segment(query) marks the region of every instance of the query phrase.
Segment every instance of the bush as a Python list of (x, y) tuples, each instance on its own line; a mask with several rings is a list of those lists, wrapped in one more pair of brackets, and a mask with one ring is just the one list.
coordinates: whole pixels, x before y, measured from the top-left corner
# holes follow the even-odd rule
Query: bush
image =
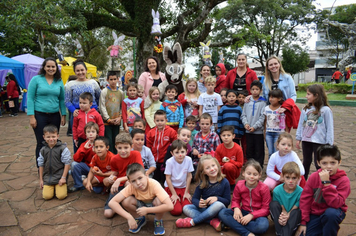
[[(327, 92), (329, 92), (345, 94), (351, 93), (352, 87), (352, 85), (346, 84), (342, 84), (324, 83), (317, 83), (318, 84), (322, 84)], [(306, 92), (308, 86), (309, 86), (313, 84), (317, 84), (315, 83), (309, 83), (305, 84), (298, 84), (298, 91), (304, 91)]]

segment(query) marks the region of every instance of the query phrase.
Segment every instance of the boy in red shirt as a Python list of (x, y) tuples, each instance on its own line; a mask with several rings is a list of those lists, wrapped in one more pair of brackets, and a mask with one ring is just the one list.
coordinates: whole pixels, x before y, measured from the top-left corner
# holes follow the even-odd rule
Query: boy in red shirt
[(223, 143), (218, 146), (215, 153), (215, 156), (222, 168), (222, 172), (226, 175), (226, 179), (229, 181), (231, 190), (233, 191), (235, 186), (235, 180), (239, 177), (244, 158), (242, 148), (232, 140), (235, 138), (234, 130), (235, 131), (233, 126), (226, 125), (221, 128), (221, 132), (220, 136)]
[(104, 216), (107, 218), (112, 218), (115, 213), (108, 205), (108, 204), (113, 197), (124, 188), (125, 182), (128, 180), (126, 175), (126, 171), (128, 166), (133, 163), (138, 163), (144, 167), (142, 160), (140, 152), (132, 150), (132, 139), (129, 133), (121, 133), (116, 136), (115, 143), (118, 154), (111, 158), (111, 163), (112, 177), (106, 179), (104, 184), (112, 184), (110, 194), (106, 202), (104, 210)]
[(162, 184), (165, 180), (165, 177), (163, 171), (161, 171), (161, 167), (163, 164), (165, 155), (169, 146), (173, 141), (177, 139), (177, 132), (172, 128), (166, 125), (167, 121), (167, 116), (165, 111), (161, 110), (157, 110), (154, 116), (154, 121), (157, 126), (150, 130), (146, 137), (146, 146), (151, 149), (151, 150), (156, 162), (156, 169), (153, 178)]

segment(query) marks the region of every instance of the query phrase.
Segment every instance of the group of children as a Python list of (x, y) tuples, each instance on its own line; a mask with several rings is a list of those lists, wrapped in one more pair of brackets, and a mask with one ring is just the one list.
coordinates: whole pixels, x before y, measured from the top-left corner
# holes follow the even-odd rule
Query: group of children
[[(199, 94), (197, 81), (188, 79), (185, 92), (176, 99), (178, 91), (174, 85), (167, 86), (163, 104), (159, 100), (159, 90), (153, 86), (149, 92), (149, 105), (139, 98), (137, 85), (131, 83), (127, 87), (128, 98), (123, 99), (121, 105), (123, 112), (113, 110), (113, 104), (105, 102), (108, 113), (103, 120), (90, 107), (91, 100), (87, 93), (80, 96), (81, 115), (75, 118), (76, 128), (75, 144), (80, 148), (74, 155), (70, 170), (75, 184), (68, 192), (84, 189), (98, 193), (110, 192), (103, 215), (109, 219), (116, 213), (127, 219), (130, 232), (136, 233), (147, 223), (146, 215), (154, 212), (154, 235), (163, 235), (165, 231), (162, 220), (163, 214), (168, 211), (177, 216), (183, 213), (188, 217), (176, 220), (176, 227), (190, 227), (202, 223), (209, 223), (219, 232), (224, 224), (243, 236), (266, 233), (269, 225), (266, 217), (271, 213), (277, 235), (293, 235), (296, 229), (298, 234), (309, 235), (319, 234), (336, 235), (347, 208), (345, 201), (350, 193), (350, 183), (344, 171), (337, 169), (341, 161), (340, 151), (334, 145), (321, 145), (321, 143), (333, 144), (332, 121), (332, 115), (322, 88), (311, 85), (307, 92), (308, 105), (302, 112), (297, 132), (297, 148), (303, 140), (303, 165), (293, 150), (293, 139), (284, 123), (282, 112), (283, 95), (277, 90), (270, 91), (269, 106), (261, 96), (262, 84), (258, 81), (252, 81), (248, 102), (244, 103), (247, 94), (221, 89), (221, 96), (214, 92), (216, 79), (208, 76), (205, 80), (206, 93)], [(67, 196), (67, 181), (71, 158), (69, 150), (58, 139), (58, 130), (51, 126), (44, 129), (44, 138), (47, 144), (41, 151), (38, 160), (40, 171), (40, 179), (44, 199), (51, 199), (55, 194), (60, 200)], [(122, 120), (125, 132), (115, 135), (115, 141), (107, 139), (107, 126)], [(260, 181), (264, 159), (264, 130), (270, 157), (264, 183)], [(312, 156), (314, 152), (318, 171), (312, 174), (307, 182)], [(194, 179), (198, 185), (192, 197), (189, 191), (190, 184)], [(235, 183), (241, 172), (243, 179)], [(116, 90), (109, 81), (109, 89)], [(319, 142), (323, 137), (327, 142)], [(319, 137), (324, 131), (327, 135)]]

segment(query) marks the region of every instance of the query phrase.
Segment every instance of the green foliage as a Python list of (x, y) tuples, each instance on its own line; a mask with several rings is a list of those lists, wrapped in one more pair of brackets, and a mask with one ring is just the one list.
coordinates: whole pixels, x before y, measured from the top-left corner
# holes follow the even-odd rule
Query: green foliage
[(283, 59), (282, 63), (285, 71), (293, 75), (304, 71), (308, 69), (308, 64), (309, 66), (310, 60), (309, 53), (301, 48), (299, 45), (294, 44), (289, 47), (284, 47), (282, 51), (283, 55)]
[[(352, 89), (352, 85), (342, 83), (338, 84), (328, 83), (317, 83), (318, 84), (322, 84), (327, 92), (331, 92), (335, 93), (346, 94), (350, 93)], [(306, 92), (309, 85), (316, 84), (316, 83), (308, 83), (306, 84), (298, 84), (298, 92)]]

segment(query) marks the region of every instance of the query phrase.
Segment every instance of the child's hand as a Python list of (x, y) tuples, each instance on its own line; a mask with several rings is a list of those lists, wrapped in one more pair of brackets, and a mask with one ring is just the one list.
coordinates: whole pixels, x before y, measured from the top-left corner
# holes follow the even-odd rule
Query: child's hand
[(222, 162), (226, 163), (230, 161), (231, 160), (227, 157), (224, 157), (222, 160)]
[(301, 149), (300, 144), (301, 141), (297, 140), (296, 143), (296, 145), (297, 149)]
[(321, 181), (329, 181), (330, 179), (330, 175), (328, 170), (325, 169), (320, 172), (319, 173), (319, 174)]
[(116, 180), (113, 184), (110, 191), (111, 191), (111, 194), (113, 194), (119, 191), (118, 190), (118, 189), (120, 185), (120, 181)]
[(201, 198), (199, 202), (199, 208), (206, 208), (207, 207), (206, 200), (205, 200)]
[(110, 184), (112, 185), (116, 180), (118, 178), (114, 175), (110, 175), (108, 179)]
[(73, 117), (77, 117), (79, 113), (79, 109), (76, 109), (73, 113)]
[(66, 178), (61, 178), (58, 183), (59, 186), (63, 186), (61, 185), (66, 184)]
[(295, 234), (295, 236), (300, 236), (302, 233), (302, 235), (306, 235), (306, 226), (300, 225), (297, 230)]
[(103, 176), (103, 174), (101, 170), (96, 166), (95, 165), (92, 169), (91, 167), (92, 172), (94, 175)]
[(218, 200), (218, 198), (214, 196), (213, 196), (211, 197), (210, 197), (206, 199), (207, 205), (211, 205), (212, 204)]
[(279, 108), (278, 111), (278, 113), (282, 114), (283, 113), (287, 110), (284, 108)]
[(127, 125), (124, 129), (126, 133), (129, 133), (129, 127)]
[(90, 139), (89, 141), (85, 143), (84, 148), (89, 149), (93, 147), (93, 143)]
[(183, 201), (185, 200), (183, 199), (187, 199), (191, 204), (192, 195), (191, 197), (190, 193), (186, 192), (183, 196), (182, 202)]
[(44, 184), (42, 179), (41, 181), (40, 179), (40, 189), (43, 189)]
[(78, 147), (78, 140), (74, 140), (75, 146)]
[(132, 217), (131, 216), (129, 220), (128, 218), (128, 221), (129, 229), (136, 229), (138, 226), (136, 220)]
[(246, 225), (253, 219), (253, 215), (251, 214), (247, 214), (249, 215), (245, 215), (245, 216), (241, 218), (240, 223), (240, 224), (245, 225)]
[(114, 119), (113, 123), (115, 124), (113, 125), (120, 125), (121, 121), (121, 117), (117, 117), (119, 118)]
[(244, 126), (246, 130), (250, 130), (250, 128), (249, 124), (247, 124)]
[(176, 195), (178, 194), (175, 194), (171, 196), (171, 200), (174, 206), (175, 204), (177, 201), (177, 200), (180, 201), (178, 196)]
[(148, 214), (147, 207), (141, 207), (137, 209), (136, 212), (139, 216), (144, 216)]
[(252, 132), (256, 131), (255, 130), (255, 128), (254, 127), (250, 127), (249, 131)]
[(243, 217), (242, 213), (240, 209), (236, 207), (235, 209), (234, 207), (234, 213), (233, 217), (236, 221), (240, 223), (242, 217)]
[(91, 192), (93, 190), (91, 182), (88, 180), (86, 186), (85, 186), (88, 191)]

